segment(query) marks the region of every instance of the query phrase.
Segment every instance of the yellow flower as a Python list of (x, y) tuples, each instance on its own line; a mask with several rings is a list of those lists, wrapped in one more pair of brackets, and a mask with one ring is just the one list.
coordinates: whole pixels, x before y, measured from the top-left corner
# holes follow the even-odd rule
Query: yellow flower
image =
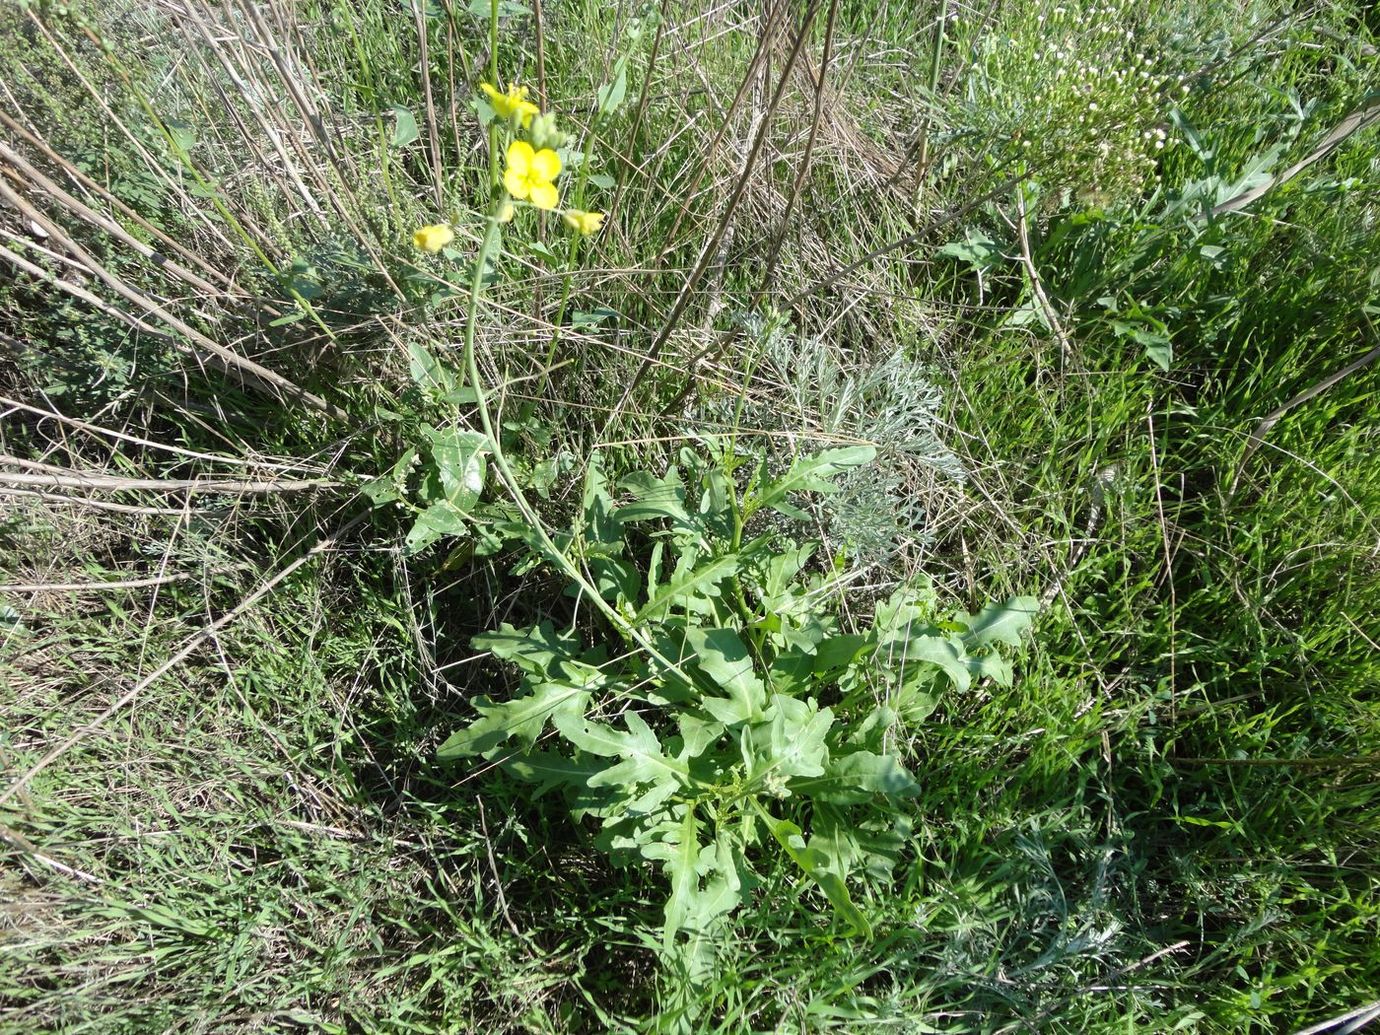
[(533, 116), (539, 113), (538, 106), (526, 100), (528, 88), (511, 84), (506, 93), (501, 93), (491, 84), (483, 81), (479, 86), (488, 98), (495, 112), (501, 119), (508, 120), (516, 115), (524, 128), (530, 125)]
[(558, 192), (553, 182), (561, 171), (561, 161), (556, 152), (548, 148), (536, 152), (527, 141), (516, 141), (509, 145), (506, 155), (507, 165), (504, 176), (504, 186), (515, 199), (524, 200), (529, 199), (534, 206), (547, 210), (554, 209), (559, 201)]
[(414, 233), (412, 240), (414, 246), (420, 250), (432, 253), (438, 252), (454, 240), (455, 235), (451, 227), (445, 224), (437, 224), (423, 227)]
[(570, 209), (563, 213), (563, 219), (567, 226), (585, 236), (591, 235), (599, 231), (606, 213), (598, 212), (589, 212), (576, 209)]

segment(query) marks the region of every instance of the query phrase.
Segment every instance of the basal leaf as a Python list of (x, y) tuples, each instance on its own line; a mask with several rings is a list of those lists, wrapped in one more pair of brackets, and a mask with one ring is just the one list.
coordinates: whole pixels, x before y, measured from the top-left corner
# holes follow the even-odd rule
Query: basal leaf
[(600, 767), (599, 763), (589, 760), (578, 761), (556, 752), (535, 751), (505, 759), (502, 764), (505, 770), (524, 782), (535, 784), (534, 794), (540, 796), (554, 789), (583, 785)]
[(696, 665), (729, 699), (731, 706), (721, 707), (712, 698), (706, 697), (702, 706), (720, 721), (728, 724), (759, 719), (766, 702), (765, 691), (761, 680), (754, 672), (753, 659), (739, 636), (730, 629), (706, 629), (695, 627), (686, 631), (685, 640), (687, 647), (694, 652)]
[(430, 505), (418, 515), (404, 540), (405, 549), (409, 554), (417, 553), (442, 537), (461, 535), (469, 530), (463, 513), (446, 501), (443, 500)]
[(964, 617), (967, 630), (963, 635), (964, 642), (970, 647), (997, 642), (1020, 647), (1022, 634), (1029, 629), (1039, 608), (1039, 602), (1032, 596), (1012, 597), (1003, 604), (989, 603), (977, 615)]
[(907, 770), (894, 756), (866, 751), (857, 751), (831, 759), (823, 776), (796, 784), (798, 790), (816, 799), (836, 804), (866, 803), (873, 795), (879, 795), (896, 798), (909, 797), (919, 793), (921, 787)]
[(713, 745), (724, 732), (724, 723), (707, 720), (683, 710), (677, 718), (683, 745), (678, 757), (682, 761), (697, 758)]
[(564, 713), (556, 718), (553, 723), (562, 736), (579, 750), (601, 757), (616, 757), (631, 747), (629, 735), (603, 723), (586, 718), (583, 714)]
[(634, 472), (620, 481), (620, 488), (632, 494), (635, 499), (618, 508), (617, 519), (625, 524), (662, 518), (670, 520), (673, 528), (681, 531), (698, 532), (698, 526), (685, 506), (686, 490), (677, 468), (671, 468), (664, 477), (658, 478), (645, 471)]
[(699, 596), (718, 596), (718, 583), (737, 572), (739, 564), (738, 554), (725, 554), (685, 573), (678, 573), (658, 588), (654, 596), (637, 614), (633, 620), (635, 625), (663, 615), (664, 611), (675, 606), (686, 606), (688, 598)]
[(966, 659), (968, 667), (974, 679), (990, 679), (998, 686), (1011, 687), (1015, 678), (1011, 663), (992, 649), (978, 656), (970, 656)]
[(906, 669), (921, 662), (931, 663), (941, 668), (959, 690), (967, 690), (971, 684), (971, 678), (962, 641), (954, 637), (949, 638), (932, 635), (915, 635), (906, 640), (902, 649), (891, 654), (890, 662), (902, 675), (903, 680), (908, 681), (910, 674)]
[(478, 501), (483, 490), (486, 472), (485, 452), (488, 440), (483, 434), (459, 428), (428, 429), (430, 441), (430, 454), (441, 483), (445, 502), (460, 515), (468, 514)]
[(674, 940), (690, 912), (699, 888), (698, 864), (701, 850), (697, 840), (698, 825), (693, 808), (687, 808), (672, 849), (665, 861), (665, 868), (671, 880), (671, 892), (665, 907), (663, 931), (663, 948), (669, 952), (674, 944)]
[(513, 738), (528, 749), (535, 743), (548, 719), (558, 712), (581, 715), (587, 706), (590, 694), (585, 689), (564, 684), (546, 682), (535, 685), (527, 696), (500, 703), (481, 697), (475, 703), (482, 717), (464, 729), (452, 734), (438, 749), (438, 759), (445, 761), (492, 752)]
[(400, 105), (394, 105), (392, 110), (395, 118), (395, 127), (389, 144), (395, 148), (401, 148), (419, 139), (419, 128), (415, 117), (410, 110)]
[(793, 581), (815, 552), (817, 544), (809, 543), (799, 549), (776, 551), (766, 563), (762, 584), (762, 602), (769, 610), (773, 610), (777, 601), (792, 590)]
[(868, 638), (855, 634), (841, 634), (823, 639), (817, 645), (813, 668), (814, 674), (822, 679), (828, 679), (849, 666), (868, 646)]
[(870, 924), (852, 901), (846, 885), (841, 875), (833, 870), (834, 859), (819, 847), (807, 846), (800, 828), (788, 820), (778, 819), (757, 804), (758, 812), (772, 835), (802, 871), (817, 883), (837, 912), (852, 928), (854, 933), (871, 938)]
[(656, 736), (637, 713), (629, 711), (624, 714), (624, 721), (630, 732), (622, 738), (617, 749), (618, 755), (623, 761), (598, 773), (589, 780), (590, 787), (618, 785), (626, 786), (672, 781), (679, 785), (688, 775), (688, 766), (684, 762), (666, 757)]
[(600, 452), (594, 452), (587, 467), (582, 498), (583, 528), (585, 540), (598, 544), (622, 546), (622, 530), (614, 514), (614, 505), (609, 493)]
[(773, 713), (768, 729), (767, 745), (770, 752), (760, 768), (786, 778), (819, 776), (824, 773), (828, 755), (825, 738), (834, 721), (831, 709), (817, 709), (815, 703), (778, 695), (773, 699), (772, 708)]
[(599, 88), (597, 92), (597, 100), (598, 110), (601, 115), (607, 115), (616, 111), (622, 104), (626, 95), (627, 83), (626, 68), (620, 63), (614, 81)]
[(557, 632), (551, 622), (547, 621), (521, 630), (507, 623), (501, 623), (498, 629), (472, 637), (471, 643), (475, 648), (488, 651), (497, 657), (514, 662), (523, 670), (534, 674), (547, 675), (551, 673), (556, 662), (573, 656), (578, 650), (578, 643), (572, 638)]

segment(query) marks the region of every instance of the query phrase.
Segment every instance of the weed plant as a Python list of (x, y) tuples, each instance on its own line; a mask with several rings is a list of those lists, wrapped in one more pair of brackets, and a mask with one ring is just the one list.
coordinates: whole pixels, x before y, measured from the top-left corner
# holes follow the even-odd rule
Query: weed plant
[(1380, 1010), (1380, 852), (1376, 392), (1377, 30), (1368, 5), (999, 3), (979, 5), (474, 3), (191, 3), (180, 5), (15, 3), (0, 13), (0, 348), (0, 1032), (1356, 1031)]

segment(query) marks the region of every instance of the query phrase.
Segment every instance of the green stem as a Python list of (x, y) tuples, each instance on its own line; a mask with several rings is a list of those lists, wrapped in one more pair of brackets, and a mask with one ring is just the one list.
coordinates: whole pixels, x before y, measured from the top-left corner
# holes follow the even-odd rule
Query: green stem
[(470, 283), (469, 305), (464, 334), (464, 361), (484, 435), (488, 439), (494, 467), (523, 519), (532, 530), (546, 556), (581, 589), (592, 603), (630, 645), (640, 649), (668, 671), (678, 671), (680, 666), (666, 657), (620, 613), (601, 596), (597, 589), (579, 568), (552, 539), (525, 495), (518, 480), (504, 454), (488, 403), (478, 362), (475, 344), (479, 305), (483, 291), (484, 268), (494, 251), (498, 236), (498, 215), (505, 198), (499, 193), (492, 205)]
[[(491, 0), (490, 9), (489, 38), (489, 79), (495, 89), (502, 89), (498, 76), (498, 34), (499, 0)], [(498, 183), (498, 148), (499, 132), (498, 121), (497, 117), (489, 125), (489, 155), (490, 183)]]

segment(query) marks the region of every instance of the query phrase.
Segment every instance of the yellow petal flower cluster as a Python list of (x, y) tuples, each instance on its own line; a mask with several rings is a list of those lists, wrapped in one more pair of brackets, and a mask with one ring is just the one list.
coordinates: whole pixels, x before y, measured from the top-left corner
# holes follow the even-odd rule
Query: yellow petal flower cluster
[(437, 224), (422, 227), (414, 233), (412, 240), (414, 246), (420, 250), (431, 253), (436, 253), (454, 240), (455, 235), (451, 227), (445, 224)]
[(561, 170), (561, 161), (557, 153), (548, 147), (536, 151), (528, 142), (519, 140), (509, 145), (506, 154), (507, 165), (504, 174), (504, 186), (512, 197), (521, 200), (529, 200), (535, 207), (546, 210), (555, 209), (560, 199), (554, 183)]
[(529, 126), (533, 117), (539, 113), (539, 107), (527, 100), (528, 88), (524, 86), (510, 85), (506, 93), (501, 92), (490, 83), (482, 82), (480, 86), (499, 118), (507, 120), (517, 117), (521, 126), (525, 128)]
[(570, 209), (563, 213), (563, 220), (569, 228), (584, 236), (588, 236), (598, 232), (605, 217), (605, 213), (584, 211), (576, 209)]

